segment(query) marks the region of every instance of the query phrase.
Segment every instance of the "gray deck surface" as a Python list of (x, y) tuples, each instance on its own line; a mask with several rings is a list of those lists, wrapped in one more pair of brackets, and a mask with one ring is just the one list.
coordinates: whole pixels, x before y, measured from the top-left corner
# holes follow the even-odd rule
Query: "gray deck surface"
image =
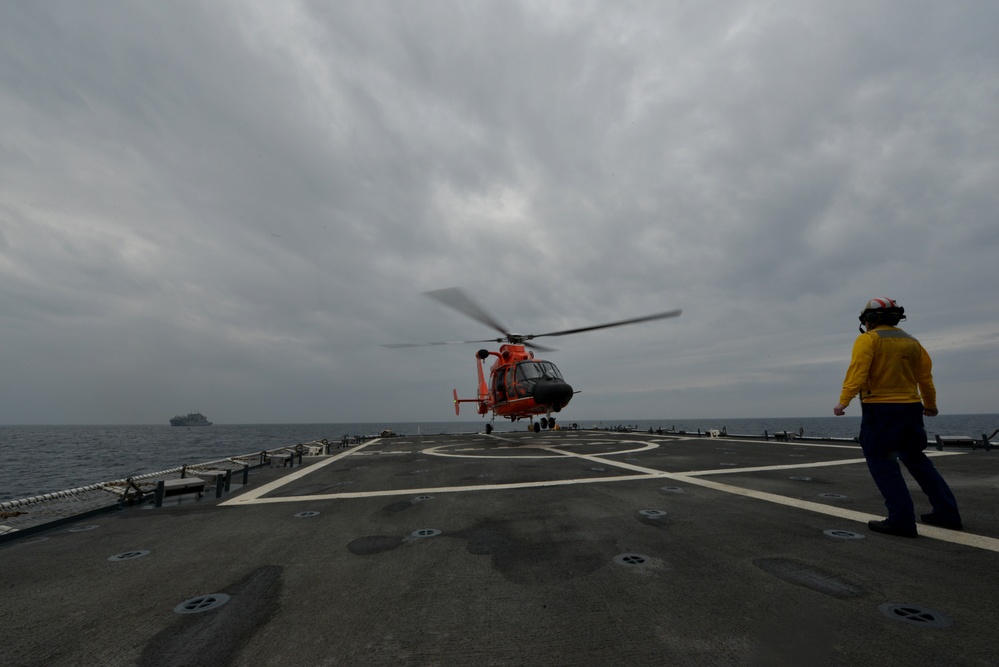
[[(168, 500), (162, 509), (136, 506), (0, 545), (0, 665), (668, 665), (996, 665), (999, 653), (999, 454), (980, 450), (928, 451), (958, 496), (967, 529), (962, 533), (921, 525), (918, 540), (871, 534), (865, 521), (883, 517), (883, 504), (856, 445), (690, 438), (633, 433), (560, 431), (387, 438), (306, 460), (305, 467), (254, 470), (247, 485), (222, 498)], [(228, 602), (203, 613), (176, 613), (179, 603), (214, 594), (229, 595)], [(930, 511), (924, 496), (913, 486), (918, 512)]]

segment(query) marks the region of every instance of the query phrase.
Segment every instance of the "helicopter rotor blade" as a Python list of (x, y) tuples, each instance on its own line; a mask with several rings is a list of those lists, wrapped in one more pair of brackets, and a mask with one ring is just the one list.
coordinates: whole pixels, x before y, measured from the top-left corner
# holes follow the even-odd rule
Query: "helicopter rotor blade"
[(388, 348), (403, 348), (475, 343), (504, 343), (519, 344), (543, 352), (555, 352), (555, 349), (530, 342), (535, 338), (561, 336), (675, 317), (682, 315), (682, 310), (678, 309), (625, 320), (539, 334), (524, 335), (512, 333), (461, 289), (456, 287), (452, 287), (424, 292), (425, 295), (501, 333), (503, 337), (477, 340), (386, 344), (381, 345)]
[(391, 348), (406, 348), (432, 346), (456, 345), (460, 344), (481, 343), (502, 343), (503, 339), (494, 338), (494, 339), (459, 341), (446, 341), (432, 342), (410, 343), (381, 344), (382, 347)]
[[(500, 338), (477, 340), (463, 341), (449, 341), (410, 343), (380, 344), (380, 346), (385, 348), (396, 349), (436, 346), (483, 343), (503, 343), (507, 340)], [(556, 349), (533, 343), (525, 342), (525, 347), (542, 352), (553, 352), (557, 351)]]
[(458, 288), (453, 287), (424, 292), (425, 295), (492, 328), (505, 336), (509, 336), (509, 331), (501, 324), (468, 296), (465, 292)]
[(608, 328), (627, 325), (680, 316), (682, 312), (681, 308), (671, 311), (635, 318), (596, 325), (529, 336), (531, 339), (539, 337), (552, 336), (560, 336)]

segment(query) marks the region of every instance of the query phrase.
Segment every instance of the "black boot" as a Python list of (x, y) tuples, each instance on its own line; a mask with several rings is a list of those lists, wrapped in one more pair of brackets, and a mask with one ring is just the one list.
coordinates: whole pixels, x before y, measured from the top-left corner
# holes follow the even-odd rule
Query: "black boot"
[(887, 520), (879, 521), (872, 520), (868, 522), (869, 528), (875, 532), (905, 537), (914, 538), (918, 536), (918, 534), (915, 526), (906, 526), (898, 524), (890, 523)]

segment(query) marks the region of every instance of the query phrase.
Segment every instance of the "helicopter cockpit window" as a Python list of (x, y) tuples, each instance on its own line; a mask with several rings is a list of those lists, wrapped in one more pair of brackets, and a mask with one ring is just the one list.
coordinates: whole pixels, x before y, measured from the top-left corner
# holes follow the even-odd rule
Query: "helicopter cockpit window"
[(517, 365), (517, 381), (545, 378), (561, 380), (562, 376), (556, 366), (549, 362), (543, 362), (534, 361), (530, 362), (523, 362)]
[(517, 380), (519, 381), (532, 379), (542, 376), (536, 365), (532, 362), (522, 363), (517, 365)]

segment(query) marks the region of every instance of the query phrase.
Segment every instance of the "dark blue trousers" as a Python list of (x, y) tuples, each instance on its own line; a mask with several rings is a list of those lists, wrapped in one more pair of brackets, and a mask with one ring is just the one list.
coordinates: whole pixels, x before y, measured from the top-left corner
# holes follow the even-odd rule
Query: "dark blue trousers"
[(864, 403), (860, 437), (860, 442), (870, 472), (885, 501), (888, 512), (887, 522), (903, 526), (915, 526), (915, 514), (913, 502), (899, 465), (903, 464), (929, 499), (933, 512), (943, 519), (961, 521), (955, 497), (946, 482), (923, 451), (927, 446), (927, 437), (923, 422), (923, 407), (921, 403), (899, 404), (884, 404)]

